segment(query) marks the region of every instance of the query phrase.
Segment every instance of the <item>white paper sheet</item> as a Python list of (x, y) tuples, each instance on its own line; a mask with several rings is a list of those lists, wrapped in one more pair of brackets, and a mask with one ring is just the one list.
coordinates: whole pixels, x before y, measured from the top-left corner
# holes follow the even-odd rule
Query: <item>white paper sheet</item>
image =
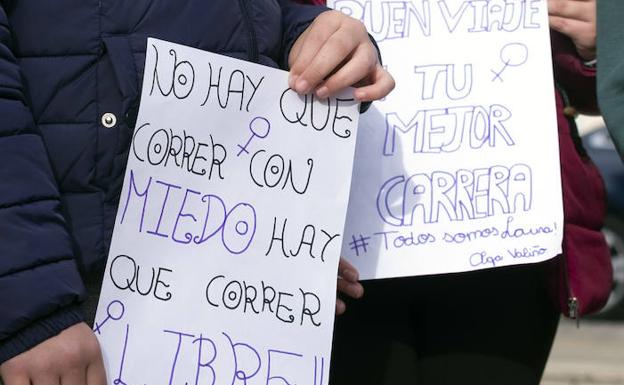
[(562, 207), (554, 94), (546, 0), (414, 0), (408, 1), (366, 0), (331, 0), (329, 5), (364, 22), (379, 44), (385, 65), (395, 78), (397, 86), (393, 93), (362, 116), (357, 140), (355, 168), (342, 253), (359, 269), (362, 278), (379, 278), (457, 272), (542, 261), (561, 253)]
[(272, 385), (297, 384), (325, 385), (328, 379), (336, 290), (336, 273), (346, 213), (359, 111), (348, 89), (337, 97), (324, 100), (298, 96), (288, 89), (286, 72), (149, 38), (141, 104), (126, 173), (95, 326), (102, 347), (110, 385), (201, 384), (261, 384)]

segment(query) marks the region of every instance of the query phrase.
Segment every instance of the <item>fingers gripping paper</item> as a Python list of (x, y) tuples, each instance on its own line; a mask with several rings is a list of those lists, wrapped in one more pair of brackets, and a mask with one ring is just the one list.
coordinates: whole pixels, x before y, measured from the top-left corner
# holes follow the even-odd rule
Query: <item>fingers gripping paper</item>
[(378, 0), (332, 0), (330, 6), (364, 22), (380, 47), (385, 65), (395, 78), (397, 87), (384, 101), (378, 103), (361, 118), (352, 188), (342, 252), (359, 270), (364, 279), (457, 272), (542, 261), (561, 253), (562, 207), (554, 95), (546, 0), (422, 0), (400, 1)]
[(131, 149), (94, 329), (103, 348), (109, 383), (117, 385), (196, 384), (327, 385), (336, 290), (336, 273), (347, 206), (359, 109), (348, 91), (330, 99), (318, 100), (311, 96), (301, 97), (288, 89), (286, 72), (161, 41), (149, 39), (141, 104)]

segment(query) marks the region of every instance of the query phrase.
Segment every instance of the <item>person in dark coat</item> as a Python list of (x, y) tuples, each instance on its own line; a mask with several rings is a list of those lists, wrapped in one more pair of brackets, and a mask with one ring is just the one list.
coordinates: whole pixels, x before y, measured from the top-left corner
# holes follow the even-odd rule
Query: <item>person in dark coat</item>
[[(564, 247), (565, 254), (545, 263), (505, 267), (472, 272), (368, 281), (364, 283), (364, 296), (359, 301), (346, 301), (347, 313), (336, 320), (335, 324), (330, 381), (334, 385), (384, 385), (388, 384), (433, 385), (539, 385), (555, 336), (561, 310), (571, 317), (578, 317), (573, 308), (562, 308), (552, 297), (551, 285), (563, 278), (552, 270), (572, 253)], [(605, 191), (598, 171), (584, 151), (574, 121), (576, 111), (596, 113), (596, 71), (592, 63), (596, 54), (596, 0), (548, 0), (552, 53), (556, 86), (553, 95), (556, 102), (564, 213), (564, 246), (576, 246), (574, 253), (583, 253), (584, 262), (575, 272), (598, 279), (604, 277), (602, 263), (609, 263), (608, 247), (600, 231), (604, 217)], [(610, 288), (610, 280), (592, 285)], [(609, 290), (604, 290), (604, 303), (608, 296)]]
[(84, 281), (91, 290), (89, 297), (95, 299), (109, 246), (131, 138), (138, 108), (147, 37), (154, 37), (291, 71), (290, 86), (300, 93), (315, 91), (321, 98), (357, 82), (355, 98), (365, 102), (385, 96), (393, 87), (393, 78), (379, 64), (378, 53), (361, 23), (326, 8), (296, 4), (288, 0), (126, 0), (0, 0), (0, 376), (6, 385), (105, 384), (105, 377), (99, 346), (79, 307), (85, 296)]
[(597, 19), (598, 23), (597, 40), (599, 63), (596, 61), (598, 74), (597, 91), (601, 112), (605, 120), (607, 128), (622, 159), (624, 159), (624, 86), (624, 36), (621, 31), (621, 24), (624, 19), (624, 3), (620, 1), (599, 1), (597, 7)]

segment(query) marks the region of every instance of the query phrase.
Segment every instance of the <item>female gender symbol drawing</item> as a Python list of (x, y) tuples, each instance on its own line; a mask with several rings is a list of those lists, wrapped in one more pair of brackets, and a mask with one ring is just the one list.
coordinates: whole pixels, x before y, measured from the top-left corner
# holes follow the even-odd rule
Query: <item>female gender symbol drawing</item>
[(110, 319), (111, 320), (116, 321), (120, 320), (123, 316), (125, 309), (124, 305), (121, 301), (117, 300), (112, 300), (107, 307), (107, 316), (101, 323), (95, 322), (94, 332), (101, 334), (101, 329), (104, 324)]
[(494, 75), (492, 81), (498, 80), (502, 82), (504, 80), (501, 76), (507, 67), (517, 67), (523, 65), (528, 59), (528, 49), (526, 45), (522, 43), (514, 42), (516, 43), (509, 43), (503, 46), (500, 52), (500, 58), (504, 66), (499, 71), (491, 70)]
[(251, 136), (248, 140), (245, 145), (239, 144), (238, 147), (240, 150), (237, 155), (238, 156), (244, 153), (249, 154), (247, 148), (255, 137), (262, 139), (266, 138), (269, 134), (271, 126), (269, 120), (263, 117), (255, 117), (249, 124), (249, 129), (251, 132)]

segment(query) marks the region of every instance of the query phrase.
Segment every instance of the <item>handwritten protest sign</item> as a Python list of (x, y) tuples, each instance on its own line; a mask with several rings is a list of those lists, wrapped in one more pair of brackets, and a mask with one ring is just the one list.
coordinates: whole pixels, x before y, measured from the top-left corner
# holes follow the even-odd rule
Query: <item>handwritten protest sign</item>
[(318, 100), (312, 96), (300, 96), (288, 89), (286, 72), (149, 38), (140, 110), (130, 149), (129, 159), (94, 329), (101, 342), (110, 383), (117, 385), (198, 384), (327, 385), (336, 291), (336, 274), (346, 213), (359, 112), (349, 90), (329, 99)]
[(379, 45), (386, 66), (396, 79), (397, 87), (386, 99), (362, 116), (357, 140), (355, 168), (342, 253), (357, 266), (363, 279), (456, 272), (541, 261), (561, 253), (562, 208), (555, 109), (546, 0), (332, 0), (330, 6), (364, 22)]

